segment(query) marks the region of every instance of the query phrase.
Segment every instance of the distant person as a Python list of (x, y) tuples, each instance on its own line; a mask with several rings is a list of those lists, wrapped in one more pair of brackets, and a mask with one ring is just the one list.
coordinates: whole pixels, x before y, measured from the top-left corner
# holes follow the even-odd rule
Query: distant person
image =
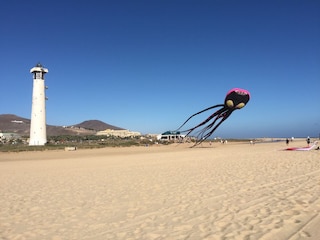
[(287, 137), (286, 141), (286, 145), (289, 145), (289, 139)]
[(310, 143), (310, 137), (308, 136), (307, 140), (306, 140), (309, 147)]

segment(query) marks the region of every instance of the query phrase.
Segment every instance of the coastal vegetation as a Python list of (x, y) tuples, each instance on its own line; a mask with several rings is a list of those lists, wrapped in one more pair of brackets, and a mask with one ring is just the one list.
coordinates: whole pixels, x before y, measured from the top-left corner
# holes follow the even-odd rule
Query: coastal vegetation
[(105, 147), (119, 147), (140, 146), (151, 145), (155, 143), (154, 139), (151, 137), (132, 137), (124, 138), (109, 136), (101, 136), (93, 135), (83, 136), (66, 135), (62, 136), (49, 136), (47, 144), (43, 146), (29, 146), (27, 142), (27, 136), (20, 139), (13, 139), (9, 141), (0, 143), (0, 152), (11, 152), (34, 151), (41, 151), (65, 149), (67, 147), (74, 147), (78, 149), (102, 148)]

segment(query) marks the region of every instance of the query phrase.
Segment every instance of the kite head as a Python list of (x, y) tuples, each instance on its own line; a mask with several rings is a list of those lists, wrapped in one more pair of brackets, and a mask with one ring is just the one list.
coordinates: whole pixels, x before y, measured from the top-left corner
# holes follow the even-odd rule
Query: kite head
[(250, 98), (250, 93), (246, 90), (238, 88), (233, 88), (227, 93), (224, 104), (225, 104), (226, 107), (232, 110), (240, 109), (244, 107), (246, 105)]

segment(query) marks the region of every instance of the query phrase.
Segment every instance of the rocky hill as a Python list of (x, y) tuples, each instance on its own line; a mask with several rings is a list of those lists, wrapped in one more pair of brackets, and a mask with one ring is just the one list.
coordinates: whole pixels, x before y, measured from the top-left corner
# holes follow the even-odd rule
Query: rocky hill
[[(90, 135), (94, 134), (98, 131), (101, 131), (107, 129), (120, 130), (124, 128), (122, 128), (111, 125), (98, 120), (88, 120), (81, 123), (70, 126), (59, 126), (47, 125), (47, 136), (72, 135)], [(0, 114), (0, 132), (7, 132), (16, 133), (21, 135), (26, 136), (30, 134), (30, 123), (31, 123), (30, 119), (25, 118), (17, 116), (13, 114)]]
[(86, 129), (98, 131), (102, 131), (107, 129), (118, 130), (123, 130), (123, 128), (118, 127), (108, 124), (105, 123), (101, 121), (97, 120), (87, 120), (89, 121), (85, 121), (79, 124), (73, 125), (76, 127), (84, 128)]

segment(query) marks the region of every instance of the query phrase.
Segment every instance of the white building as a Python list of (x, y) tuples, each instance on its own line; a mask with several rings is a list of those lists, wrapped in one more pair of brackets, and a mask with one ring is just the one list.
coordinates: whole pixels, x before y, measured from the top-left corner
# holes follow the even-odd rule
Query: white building
[(123, 138), (128, 137), (132, 137), (141, 136), (141, 133), (139, 132), (134, 132), (127, 130), (119, 130), (105, 129), (107, 130), (100, 131), (96, 133), (96, 135), (100, 135), (111, 136), (119, 137)]
[(169, 131), (162, 133), (157, 136), (157, 140), (162, 141), (182, 141), (185, 137), (185, 135), (181, 135), (180, 132), (174, 131)]
[(0, 142), (2, 142), (7, 140), (18, 139), (22, 137), (18, 134), (16, 133), (4, 133), (0, 132)]
[(39, 63), (29, 71), (33, 74), (33, 83), (32, 106), (31, 117), (30, 136), (29, 145), (42, 145), (46, 144), (47, 140), (46, 131), (46, 111), (45, 102), (46, 98), (45, 93), (46, 86), (45, 85), (44, 74), (48, 73), (48, 69), (45, 68)]

